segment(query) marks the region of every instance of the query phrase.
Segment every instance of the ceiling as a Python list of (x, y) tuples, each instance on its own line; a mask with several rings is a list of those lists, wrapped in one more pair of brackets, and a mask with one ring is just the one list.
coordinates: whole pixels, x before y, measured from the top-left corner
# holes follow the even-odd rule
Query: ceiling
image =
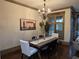
[[(78, 11), (79, 13), (79, 0), (46, 0), (46, 7), (52, 9), (50, 10), (54, 10), (67, 7), (73, 6), (77, 13)], [(18, 3), (20, 3), (27, 6), (28, 7), (39, 9), (42, 9), (43, 7), (43, 0), (11, 0), (17, 2)], [(10, 1), (10, 0), (9, 0), (9, 1)]]

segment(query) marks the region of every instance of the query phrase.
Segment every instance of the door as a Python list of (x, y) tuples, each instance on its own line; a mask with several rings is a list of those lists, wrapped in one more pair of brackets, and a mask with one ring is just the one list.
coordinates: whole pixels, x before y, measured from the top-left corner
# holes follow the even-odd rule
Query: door
[(77, 16), (77, 38), (79, 35), (79, 13)]
[(56, 21), (55, 28), (56, 26), (55, 33), (59, 33), (59, 38), (64, 39), (64, 17), (61, 15), (57, 16), (56, 17)]
[(49, 15), (48, 16), (48, 21), (50, 25), (49, 30), (49, 35), (52, 35), (52, 33), (58, 33), (59, 34), (59, 38), (64, 39), (64, 12), (62, 13), (56, 13)]

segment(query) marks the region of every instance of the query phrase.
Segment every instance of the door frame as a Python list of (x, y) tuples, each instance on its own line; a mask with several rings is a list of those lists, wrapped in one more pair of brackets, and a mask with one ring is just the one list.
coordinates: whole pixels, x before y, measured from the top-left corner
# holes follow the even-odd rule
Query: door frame
[[(63, 35), (63, 41), (64, 39), (64, 34), (65, 24), (64, 26), (65, 22), (65, 11), (61, 12), (52, 13), (48, 14), (48, 20), (52, 18), (53, 16), (55, 21), (54, 25), (55, 29), (54, 27), (54, 32), (56, 32), (56, 17), (58, 16), (62, 16), (63, 18), (63, 24), (62, 22), (63, 26), (63, 31), (62, 29)], [(60, 36), (60, 38), (61, 38), (61, 37)]]

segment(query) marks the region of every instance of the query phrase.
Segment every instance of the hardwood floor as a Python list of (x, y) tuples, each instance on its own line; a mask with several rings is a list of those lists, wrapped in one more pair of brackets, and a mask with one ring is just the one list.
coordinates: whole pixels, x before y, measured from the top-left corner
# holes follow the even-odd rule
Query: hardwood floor
[[(79, 57), (79, 52), (77, 52), (72, 46), (68, 46), (62, 45), (60, 46), (56, 49), (50, 51), (48, 50), (45, 52), (44, 50), (41, 54), (42, 59), (73, 59), (77, 58), (73, 56), (75, 56)], [(21, 59), (21, 52), (19, 51), (15, 51), (17, 52), (10, 53), (6, 55), (4, 55), (3, 54), (2, 59)], [(34, 58), (34, 59), (38, 59), (37, 54)], [(28, 59), (25, 57), (24, 55), (24, 59)], [(79, 58), (78, 57), (78, 59), (79, 59)]]

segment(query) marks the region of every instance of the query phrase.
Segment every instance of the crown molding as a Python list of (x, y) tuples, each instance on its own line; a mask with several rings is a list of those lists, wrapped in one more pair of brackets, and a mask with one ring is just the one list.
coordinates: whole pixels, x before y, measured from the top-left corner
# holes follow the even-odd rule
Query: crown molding
[(22, 6), (35, 10), (39, 10), (36, 8), (31, 6), (18, 2), (14, 0), (4, 0), (15, 4)]

